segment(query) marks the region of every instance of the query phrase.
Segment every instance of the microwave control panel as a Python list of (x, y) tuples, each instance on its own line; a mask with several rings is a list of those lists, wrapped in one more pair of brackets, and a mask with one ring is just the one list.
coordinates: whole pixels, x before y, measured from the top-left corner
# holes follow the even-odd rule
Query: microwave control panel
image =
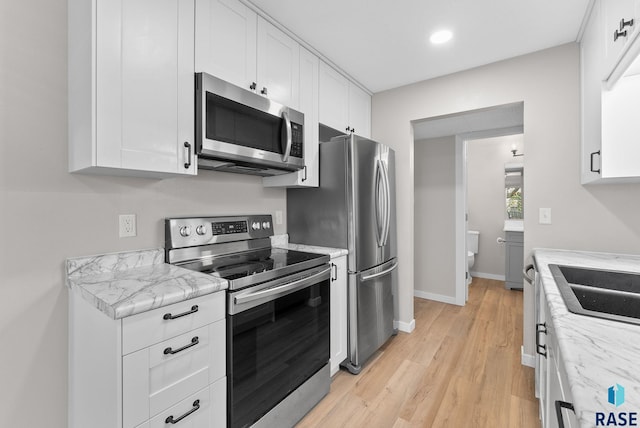
[(292, 142), (290, 152), (290, 156), (299, 158), (303, 158), (303, 140), (304, 142), (303, 133), (303, 126), (299, 124), (293, 122), (291, 123), (292, 135)]

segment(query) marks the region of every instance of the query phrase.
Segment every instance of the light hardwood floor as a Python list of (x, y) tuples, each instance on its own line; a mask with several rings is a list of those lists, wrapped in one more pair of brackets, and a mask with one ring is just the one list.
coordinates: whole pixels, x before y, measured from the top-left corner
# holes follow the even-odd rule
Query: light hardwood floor
[(342, 370), (333, 378), (330, 393), (298, 424), (298, 428), (315, 427), (360, 427), (375, 428), (440, 427), (458, 428), (467, 427), (517, 428), (540, 427), (537, 402), (534, 396), (534, 370), (520, 364), (520, 348), (522, 341), (522, 292), (505, 290), (504, 282), (475, 278), (470, 289), (468, 305), (462, 307), (415, 298), (415, 313), (416, 329), (412, 334), (400, 333), (389, 341), (373, 357), (357, 377)]

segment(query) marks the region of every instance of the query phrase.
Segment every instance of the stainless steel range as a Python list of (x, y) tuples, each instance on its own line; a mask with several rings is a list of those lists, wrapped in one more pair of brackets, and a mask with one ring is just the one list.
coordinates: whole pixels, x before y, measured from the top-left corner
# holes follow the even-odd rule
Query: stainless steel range
[(227, 296), (227, 418), (229, 427), (282, 427), (293, 426), (328, 393), (330, 381), (329, 363), (330, 349), (329, 293), (330, 275), (329, 256), (271, 247), (272, 221), (270, 214), (227, 217), (195, 217), (165, 219), (165, 259), (169, 263), (229, 280)]

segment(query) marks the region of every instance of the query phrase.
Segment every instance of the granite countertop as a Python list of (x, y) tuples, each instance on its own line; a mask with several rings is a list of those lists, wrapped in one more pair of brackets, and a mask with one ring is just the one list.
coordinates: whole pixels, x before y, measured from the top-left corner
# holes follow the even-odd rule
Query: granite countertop
[(67, 285), (72, 292), (78, 293), (85, 299), (111, 318), (118, 319), (225, 289), (229, 286), (227, 281), (210, 275), (197, 272), (164, 263), (164, 249), (156, 249), (109, 254), (68, 259), (66, 263)]
[(336, 258), (344, 255), (348, 255), (348, 250), (346, 249), (334, 248), (291, 243), (288, 242), (288, 234), (278, 235), (271, 237), (272, 246), (276, 248), (280, 248), (292, 250), (312, 253), (325, 254), (330, 256), (330, 258)]
[[(534, 249), (534, 255), (537, 271), (541, 278), (551, 314), (551, 320), (556, 331), (561, 355), (567, 374), (576, 415), (582, 427), (591, 427), (596, 425), (596, 412), (638, 412), (640, 408), (640, 372), (637, 367), (640, 362), (640, 325), (636, 325), (569, 313), (547, 264), (556, 264), (632, 272), (640, 272), (640, 256), (541, 249)], [(619, 408), (608, 403), (608, 387), (620, 383), (625, 389), (625, 402)]]

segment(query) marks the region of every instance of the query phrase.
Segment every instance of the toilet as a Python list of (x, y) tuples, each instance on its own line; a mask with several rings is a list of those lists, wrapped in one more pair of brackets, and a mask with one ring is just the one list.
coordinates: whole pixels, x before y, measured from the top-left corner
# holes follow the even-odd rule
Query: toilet
[[(479, 231), (469, 230), (467, 232), (467, 257), (468, 267), (467, 271), (470, 272), (471, 268), (474, 264), (475, 260), (475, 256), (478, 252), (479, 244)], [(470, 283), (472, 279), (469, 272), (467, 283)]]

